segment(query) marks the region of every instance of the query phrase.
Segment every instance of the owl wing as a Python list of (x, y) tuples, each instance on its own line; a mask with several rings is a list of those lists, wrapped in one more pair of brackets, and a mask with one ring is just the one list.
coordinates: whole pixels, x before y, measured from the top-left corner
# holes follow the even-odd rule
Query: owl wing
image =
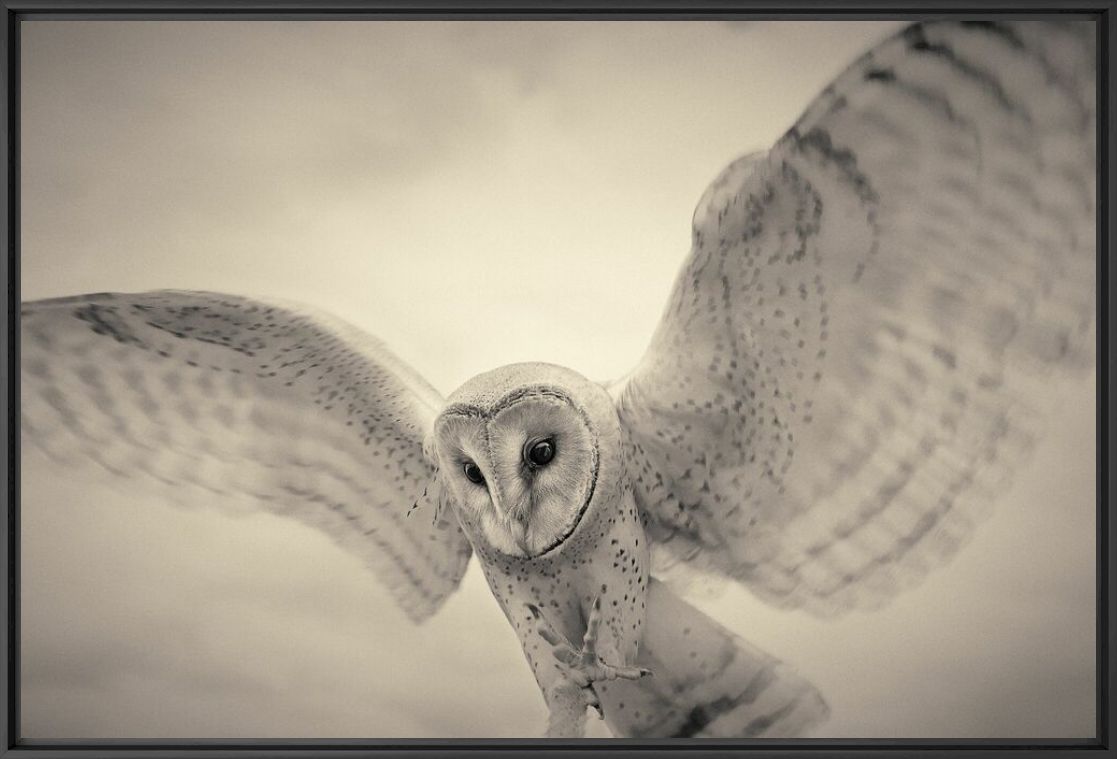
[(613, 389), (629, 443), (631, 473), (649, 530), (667, 560), (737, 578), (766, 600), (823, 614), (880, 603), (953, 553), (1031, 445), (1043, 412), (1024, 401), (1030, 388), (1058, 369), (1093, 371), (1095, 330), (1095, 61), (1092, 23), (984, 22), (917, 23), (879, 45), (844, 71), (767, 154), (747, 156), (730, 165), (707, 190), (695, 213), (692, 247), (652, 342), (638, 367)]
[(212, 293), (163, 291), (138, 294), (101, 294), (24, 303), (21, 313), (22, 435), (59, 462), (94, 462), (112, 474), (154, 482), (169, 499), (186, 505), (206, 503), (229, 509), (261, 510), (296, 518), (321, 530), (367, 563), (415, 622), (429, 616), (459, 583), (472, 550), (456, 522), (437, 514), (437, 507), (407, 513), (420, 499), (437, 501), (434, 469), (423, 453), (423, 438), (442, 403), (437, 393), (378, 342), (351, 326), (302, 309)]

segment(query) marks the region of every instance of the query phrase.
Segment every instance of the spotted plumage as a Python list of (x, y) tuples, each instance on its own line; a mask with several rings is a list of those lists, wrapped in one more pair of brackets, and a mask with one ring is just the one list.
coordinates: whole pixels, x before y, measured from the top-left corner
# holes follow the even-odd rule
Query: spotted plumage
[(444, 399), (380, 343), (351, 327), (302, 307), (195, 291), (90, 295), (24, 304), (21, 321), (23, 436), (61, 462), (91, 461), (115, 475), (148, 478), (175, 500), (270, 510), (314, 525), (366, 560), (416, 622), (433, 613), (459, 582), (471, 555), (476, 555), (495, 598), (517, 634), (551, 713), (548, 736), (582, 735), (587, 706), (598, 708), (618, 736), (800, 736), (825, 717), (828, 707), (811, 684), (684, 602), (669, 586), (683, 570), (740, 582), (771, 603), (826, 615), (880, 604), (952, 555), (1036, 438), (1044, 412), (1018, 401), (1029, 384), (1093, 368), (1095, 235), (1093, 29), (1087, 22), (974, 22), (918, 23), (877, 46), (838, 77), (769, 151), (739, 158), (714, 180), (694, 211), (692, 246), (647, 353), (628, 377), (604, 386), (553, 364), (517, 364), (479, 375)]

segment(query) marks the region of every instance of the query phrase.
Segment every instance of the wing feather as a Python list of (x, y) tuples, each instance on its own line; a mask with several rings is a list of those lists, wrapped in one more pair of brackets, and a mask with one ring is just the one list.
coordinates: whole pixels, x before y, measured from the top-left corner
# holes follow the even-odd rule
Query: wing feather
[(1031, 403), (1036, 387), (1058, 371), (1093, 371), (1095, 335), (1095, 128), (1093, 24), (1023, 21), (918, 23), (877, 46), (840, 75), (769, 152), (739, 158), (710, 185), (695, 212), (693, 245), (653, 341), (641, 364), (615, 390), (641, 507), (661, 548), (670, 558), (736, 578), (773, 603), (826, 613), (881, 603), (954, 553), (1033, 445), (1045, 412)]
[[(423, 453), (423, 439), (441, 405), (439, 395), (376, 340), (335, 319), (301, 308), (212, 293), (164, 291), (138, 294), (102, 294), (24, 303), (21, 318), (22, 435), (63, 466), (92, 462), (113, 475), (156, 486), (164, 496), (184, 506), (204, 503), (235, 512), (261, 509), (300, 520), (319, 529), (364, 560), (416, 622), (428, 616), (459, 583), (472, 549), (450, 515), (438, 514), (435, 471)], [(409, 517), (409, 510), (420, 500), (436, 505)]]

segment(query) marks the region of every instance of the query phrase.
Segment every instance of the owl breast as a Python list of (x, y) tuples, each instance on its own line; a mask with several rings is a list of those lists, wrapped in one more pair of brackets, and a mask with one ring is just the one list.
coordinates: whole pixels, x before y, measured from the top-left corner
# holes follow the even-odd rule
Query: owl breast
[(511, 557), (492, 548), (482, 536), (465, 529), (471, 538), (490, 588), (515, 631), (540, 685), (556, 666), (549, 644), (537, 636), (537, 624), (526, 605), (537, 605), (549, 623), (577, 647), (584, 633), (590, 608), (599, 598), (603, 617), (599, 638), (599, 650), (605, 660), (621, 664), (635, 662), (644, 625), (649, 575), (649, 549), (632, 491), (626, 482), (608, 493), (600, 493), (570, 537), (555, 549), (537, 557)]

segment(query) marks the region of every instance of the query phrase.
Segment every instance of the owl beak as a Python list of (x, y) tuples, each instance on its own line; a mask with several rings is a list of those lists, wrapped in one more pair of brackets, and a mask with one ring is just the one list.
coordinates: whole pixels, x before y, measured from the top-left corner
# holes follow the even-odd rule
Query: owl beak
[[(510, 529), (517, 543), (524, 543), (526, 536), (526, 530), (530, 510), (522, 499), (518, 499), (509, 494), (509, 489), (501, 476), (496, 475), (494, 466), (490, 471), (494, 472), (489, 481), (489, 493), (494, 507), (499, 517)], [(526, 550), (525, 544), (520, 546)]]
[(510, 523), (526, 524), (528, 516), (528, 510), (524, 508), (524, 504), (509, 496), (506, 488), (499, 477), (493, 477), (489, 484), (490, 496), (494, 506), (503, 521)]
[(506, 506), (506, 496), (498, 478), (492, 477), (489, 482), (489, 494), (495, 509), (502, 520), (507, 520), (509, 516)]
[(527, 555), (530, 551), (527, 525), (529, 514), (528, 509), (524, 508), (522, 503), (513, 502), (508, 496), (506, 488), (502, 486), (500, 478), (494, 476), (489, 483), (489, 493), (494, 508), (510, 539)]
[(508, 505), (508, 500), (507, 491), (505, 486), (495, 464), (490, 454), (487, 470), (487, 485), (491, 501), (500, 519), (504, 521), (509, 521), (510, 517)]
[(496, 453), (490, 448), (487, 458), (487, 485), (491, 502), (497, 517), (514, 543), (527, 553), (528, 549), (527, 539), (529, 518), (531, 510), (529, 500), (514, 480), (517, 474), (501, 467), (496, 460)]

